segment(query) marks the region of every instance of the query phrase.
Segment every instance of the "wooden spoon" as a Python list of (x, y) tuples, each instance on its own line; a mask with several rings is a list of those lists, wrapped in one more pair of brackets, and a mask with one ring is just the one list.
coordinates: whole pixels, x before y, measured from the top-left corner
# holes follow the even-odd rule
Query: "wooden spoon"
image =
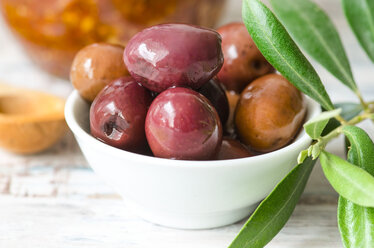
[(64, 118), (64, 100), (58, 97), (41, 92), (13, 87), (4, 84), (0, 84), (0, 146), (12, 152), (23, 154), (28, 154), (40, 152), (48, 148), (54, 144), (65, 134), (67, 127)]

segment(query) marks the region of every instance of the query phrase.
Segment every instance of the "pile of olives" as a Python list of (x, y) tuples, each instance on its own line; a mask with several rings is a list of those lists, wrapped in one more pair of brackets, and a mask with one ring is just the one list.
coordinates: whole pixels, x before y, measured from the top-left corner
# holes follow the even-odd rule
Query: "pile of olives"
[(75, 56), (71, 71), (71, 81), (82, 97), (92, 103), (90, 111), (90, 126), (92, 135), (106, 144), (128, 151), (170, 159), (198, 160), (230, 159), (247, 157), (281, 148), (291, 142), (302, 125), (307, 110), (302, 94), (282, 76), (274, 73), (274, 69), (266, 60), (259, 51), (242, 23), (232, 23), (215, 30), (183, 24), (162, 24), (148, 28), (135, 35), (125, 47), (102, 43), (94, 44), (84, 48)]

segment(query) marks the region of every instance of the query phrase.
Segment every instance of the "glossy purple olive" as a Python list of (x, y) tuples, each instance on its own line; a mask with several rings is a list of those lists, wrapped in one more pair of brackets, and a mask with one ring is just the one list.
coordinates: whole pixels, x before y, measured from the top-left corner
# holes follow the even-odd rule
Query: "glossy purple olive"
[(154, 155), (158, 157), (174, 159), (189, 160), (203, 160), (212, 159), (217, 153), (222, 141), (222, 127), (217, 112), (208, 100), (201, 94), (190, 89), (179, 87), (167, 89), (159, 95), (158, 95), (151, 105), (147, 114), (145, 128), (147, 140)]
[(95, 99), (91, 106), (90, 113), (90, 120), (91, 134), (98, 139), (109, 145), (125, 150), (134, 152), (143, 153), (147, 150), (147, 143), (144, 128), (146, 115), (152, 100), (150, 92), (145, 88), (137, 83), (130, 77), (123, 77), (114, 81), (102, 90)]
[(124, 61), (129, 71), (133, 78), (152, 91), (161, 92), (173, 86), (178, 86), (189, 87), (195, 89), (199, 88), (219, 72), (223, 64), (223, 54), (221, 48), (221, 36), (215, 31), (210, 29), (202, 28), (185, 24), (162, 24), (145, 29), (133, 37), (128, 43), (125, 49), (124, 56)]
[(212, 79), (201, 87), (201, 88), (197, 91), (203, 95), (210, 101), (217, 111), (219, 115), (221, 122), (223, 126), (225, 125), (228, 119), (230, 110), (228, 100), (225, 91), (222, 86), (218, 80), (214, 78), (215, 79)]

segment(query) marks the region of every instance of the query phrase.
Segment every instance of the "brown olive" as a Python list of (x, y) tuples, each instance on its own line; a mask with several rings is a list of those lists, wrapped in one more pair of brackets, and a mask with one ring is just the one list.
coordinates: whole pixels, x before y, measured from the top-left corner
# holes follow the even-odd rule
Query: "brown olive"
[(75, 57), (71, 68), (70, 77), (72, 83), (75, 88), (83, 98), (90, 102), (92, 102), (101, 90), (112, 81), (120, 77), (129, 75), (123, 60), (124, 47), (105, 43), (96, 43), (85, 47), (79, 51)]
[(242, 158), (254, 156), (254, 154), (247, 148), (237, 140), (229, 138), (225, 137), (227, 138), (223, 138), (222, 142), (221, 147), (217, 155), (217, 160), (221, 160), (232, 159)]
[(233, 90), (239, 93), (252, 81), (260, 76), (273, 72), (274, 72), (274, 69), (266, 60), (256, 46), (243, 23), (234, 22), (221, 27), (217, 30), (222, 38), (222, 48), (224, 56), (224, 64), (217, 76), (220, 81), (224, 84), (227, 90)]
[(303, 122), (306, 111), (306, 104), (300, 91), (298, 90), (282, 76), (277, 74), (270, 74), (255, 80), (243, 90), (238, 103), (235, 114), (235, 123), (238, 135), (241, 141), (256, 151), (263, 152), (269, 152), (280, 148), (288, 144), (295, 136), (298, 132)]
[(233, 91), (226, 91), (226, 95), (229, 103), (229, 116), (225, 126), (225, 128), (224, 130), (227, 135), (233, 138), (236, 138), (235, 130), (234, 117), (235, 110), (239, 99), (240, 95)]

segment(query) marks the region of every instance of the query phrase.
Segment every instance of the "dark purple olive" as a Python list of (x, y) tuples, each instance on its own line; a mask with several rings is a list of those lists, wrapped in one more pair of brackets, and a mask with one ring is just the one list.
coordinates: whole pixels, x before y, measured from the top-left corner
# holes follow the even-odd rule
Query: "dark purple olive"
[(190, 89), (179, 87), (168, 89), (157, 96), (150, 106), (146, 119), (145, 129), (148, 142), (154, 155), (158, 157), (175, 159), (190, 160), (203, 160), (212, 159), (217, 153), (222, 141), (222, 126), (216, 111), (209, 101), (202, 95)]
[(229, 115), (229, 105), (227, 97), (225, 91), (218, 80), (216, 79), (211, 79), (211, 80), (202, 86), (202, 87), (197, 91), (203, 95), (210, 101), (217, 111), (219, 115), (221, 122), (223, 126), (225, 125), (228, 119)]
[(133, 37), (128, 43), (125, 49), (124, 56), (124, 61), (130, 73), (134, 79), (152, 91), (161, 92), (166, 89), (173, 86), (180, 86), (198, 89), (205, 83), (218, 73), (223, 63), (223, 56), (221, 48), (221, 36), (215, 31), (210, 29), (202, 28), (185, 24), (162, 24), (145, 29)]
[(114, 81), (102, 90), (95, 99), (91, 106), (90, 113), (90, 120), (91, 134), (98, 139), (112, 146), (129, 151), (142, 153), (147, 150), (147, 143), (144, 128), (147, 111), (152, 101), (151, 93), (145, 88), (137, 83), (130, 77), (123, 77)]
[(254, 156), (254, 153), (253, 153), (246, 147), (237, 140), (229, 138), (223, 138), (222, 144), (220, 149), (217, 155), (217, 160), (221, 160), (232, 159), (249, 157)]

